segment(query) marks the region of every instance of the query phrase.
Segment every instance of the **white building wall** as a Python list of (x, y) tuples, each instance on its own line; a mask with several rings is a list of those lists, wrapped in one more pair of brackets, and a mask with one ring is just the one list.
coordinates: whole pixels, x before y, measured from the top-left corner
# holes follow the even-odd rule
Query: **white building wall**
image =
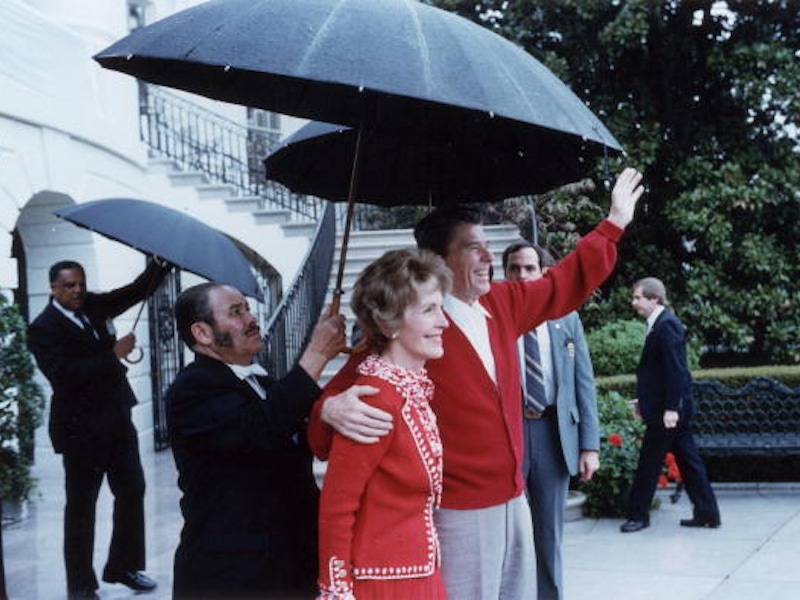
[[(144, 268), (145, 260), (141, 254), (56, 218), (51, 212), (62, 206), (110, 197), (132, 197), (163, 203), (187, 212), (245, 241), (276, 266), (288, 285), (308, 247), (308, 239), (287, 238), (278, 225), (257, 227), (251, 213), (230, 213), (221, 199), (202, 199), (194, 188), (173, 186), (165, 173), (149, 168), (147, 150), (139, 138), (138, 88), (134, 78), (100, 68), (91, 56), (125, 34), (129, 23), (126, 0), (0, 0), (0, 208), (0, 292), (7, 294), (21, 285), (17, 262), (12, 257), (12, 233), (17, 230), (25, 248), (27, 290), (30, 318), (36, 317), (48, 300), (47, 268), (56, 261), (67, 258), (79, 260), (85, 266), (90, 289), (107, 290), (129, 282)], [(130, 367), (129, 378), (140, 401), (134, 415), (142, 437), (152, 436), (152, 415), (148, 356), (140, 363)], [(145, 2), (150, 20), (199, 2), (183, 0), (156, 0)], [(227, 105), (185, 94), (191, 100), (244, 124), (245, 108)], [(117, 331), (129, 332), (138, 306), (116, 320)], [(148, 348), (146, 311), (135, 332), (142, 348)], [(39, 446), (50, 446), (45, 434), (38, 436)]]

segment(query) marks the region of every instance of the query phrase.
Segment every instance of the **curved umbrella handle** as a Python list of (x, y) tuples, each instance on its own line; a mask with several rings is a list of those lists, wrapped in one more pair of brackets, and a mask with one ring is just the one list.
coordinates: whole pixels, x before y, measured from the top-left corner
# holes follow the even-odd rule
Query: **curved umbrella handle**
[[(128, 356), (124, 356), (123, 360), (129, 364), (137, 364), (142, 361), (144, 357), (144, 353), (141, 347), (135, 347)], [(130, 358), (131, 355), (135, 355), (138, 350), (138, 355), (134, 358)]]

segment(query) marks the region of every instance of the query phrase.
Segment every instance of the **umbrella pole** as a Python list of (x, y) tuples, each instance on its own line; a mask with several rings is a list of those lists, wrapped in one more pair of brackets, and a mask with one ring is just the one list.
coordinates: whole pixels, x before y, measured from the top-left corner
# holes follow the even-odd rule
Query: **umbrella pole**
[[(136, 327), (141, 316), (147, 300), (151, 293), (155, 291), (155, 288), (154, 284), (157, 276), (153, 275), (148, 282), (144, 299), (140, 302), (140, 306), (131, 329), (131, 333), (135, 332)], [(134, 358), (125, 357), (124, 360), (130, 364), (137, 364), (143, 359), (144, 355), (143, 351), (140, 346), (134, 349), (139, 351), (138, 357)]]
[(359, 128), (356, 140), (354, 156), (349, 185), (346, 216), (343, 234), (342, 243), (335, 286), (333, 293), (333, 298), (329, 313), (331, 316), (338, 315), (340, 311), (341, 297), (345, 291), (342, 288), (345, 265), (349, 242), (351, 228), (355, 210), (356, 198), (356, 192), (358, 185), (362, 148), (362, 140), (364, 127), (362, 119), (362, 124)]

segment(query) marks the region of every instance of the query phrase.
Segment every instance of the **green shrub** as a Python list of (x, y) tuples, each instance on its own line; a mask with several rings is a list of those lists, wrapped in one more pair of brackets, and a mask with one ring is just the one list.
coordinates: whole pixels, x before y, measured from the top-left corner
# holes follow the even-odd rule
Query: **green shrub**
[(643, 322), (634, 320), (619, 320), (610, 322), (597, 329), (587, 332), (586, 336), (592, 359), (592, 363), (597, 376), (612, 376), (620, 374), (635, 372), (641, 354), (645, 329)]
[(0, 497), (7, 500), (21, 500), (27, 497), (34, 483), (30, 475), (34, 446), (34, 431), (41, 424), (44, 405), (44, 397), (39, 387), (34, 381), (34, 362), (27, 348), (24, 322), (15, 305), (9, 304), (5, 296), (0, 291)]
[(641, 422), (633, 418), (627, 399), (618, 392), (598, 393), (598, 413), (600, 424), (600, 468), (589, 483), (578, 483), (578, 488), (587, 495), (587, 501), (584, 509), (587, 515), (593, 517), (624, 517), (628, 492), (637, 465), (643, 426)]
[[(638, 364), (644, 343), (645, 325), (641, 320), (629, 319), (612, 321), (598, 328), (588, 332), (586, 336), (595, 372), (599, 376), (614, 376), (623, 374), (634, 373)], [(687, 345), (687, 362), (690, 369), (696, 369), (699, 365), (699, 354), (697, 341), (689, 339)]]

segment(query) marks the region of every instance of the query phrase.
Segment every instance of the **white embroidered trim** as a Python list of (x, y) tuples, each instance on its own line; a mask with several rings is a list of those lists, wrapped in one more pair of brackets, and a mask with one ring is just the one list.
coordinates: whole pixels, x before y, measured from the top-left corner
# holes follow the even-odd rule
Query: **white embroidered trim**
[(319, 593), (316, 600), (355, 600), (352, 584), (348, 581), (348, 570), (344, 560), (340, 559), (333, 555), (328, 562), (328, 577), (330, 582), (330, 586), (319, 585)]
[(443, 482), (443, 449), (435, 415), (429, 404), (434, 391), (433, 384), (424, 369), (420, 372), (414, 372), (383, 360), (377, 355), (370, 355), (358, 366), (358, 372), (363, 375), (375, 376), (386, 381), (395, 387), (405, 401), (401, 409), (402, 416), (410, 431), (422, 463), (428, 477), (430, 493), (428, 497), (424, 515), (427, 551), (425, 564), (420, 565), (353, 568), (353, 577), (360, 579), (398, 579), (430, 576), (440, 562), (440, 546), (433, 519), (433, 512), (440, 504)]

